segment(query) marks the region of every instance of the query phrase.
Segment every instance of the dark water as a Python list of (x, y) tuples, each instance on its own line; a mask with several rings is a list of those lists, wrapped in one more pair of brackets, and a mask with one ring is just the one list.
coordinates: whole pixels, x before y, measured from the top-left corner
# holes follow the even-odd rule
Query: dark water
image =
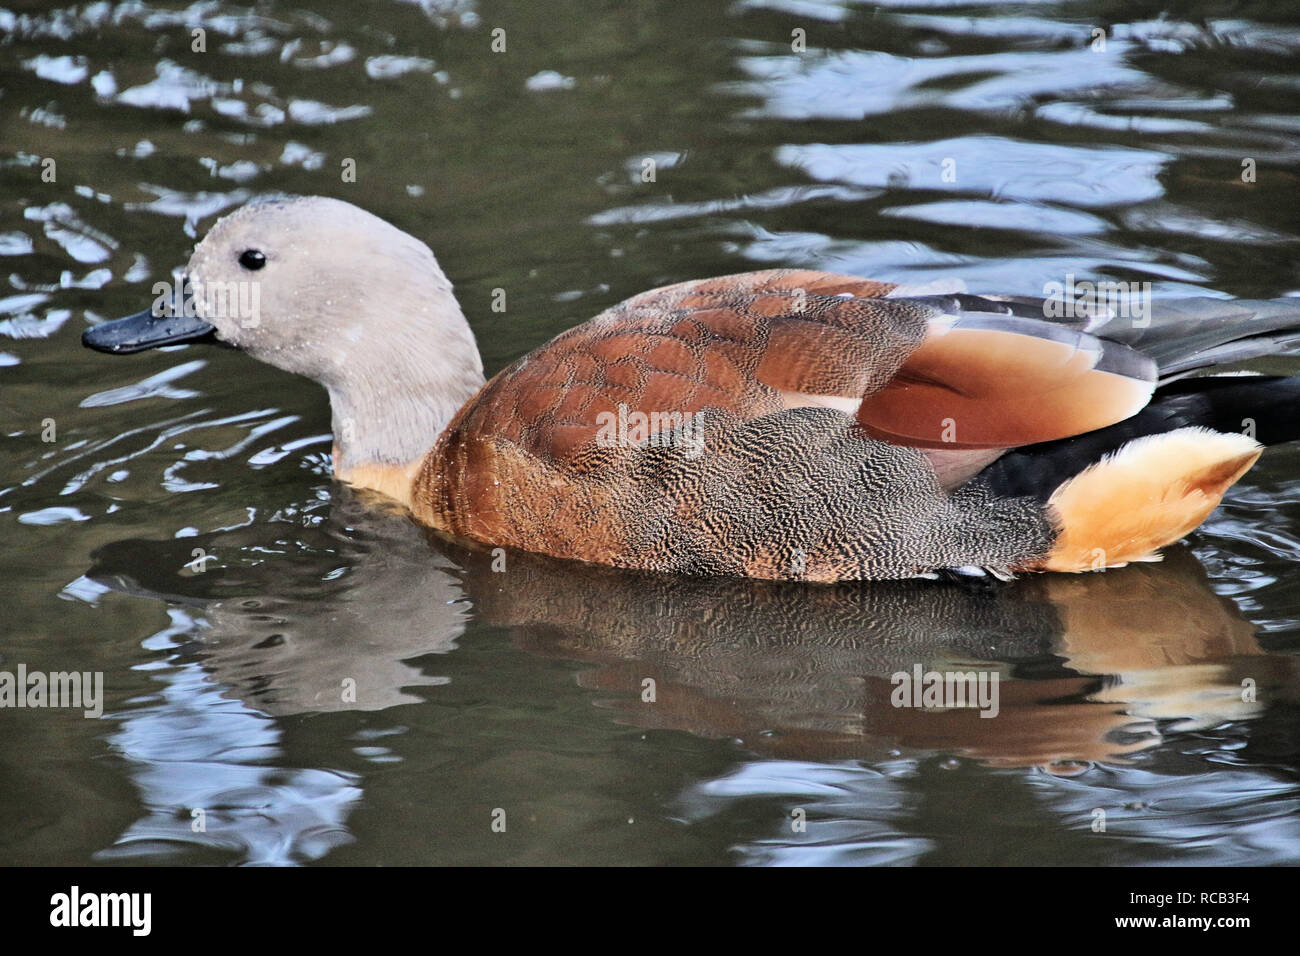
[[(455, 282), (490, 371), (615, 301), (662, 282), (777, 265), (816, 267), (911, 283), (962, 278), (972, 290), (1034, 294), (1067, 276), (1151, 281), (1156, 294), (1297, 295), (1300, 10), (1285, 3), (1123, 3), (577, 2), (323, 2), (26, 4), (0, 9), (0, 669), (102, 671), (105, 714), (23, 709), (0, 712), (0, 863), (1300, 863), (1300, 448), (1272, 449), (1204, 528), (1161, 563), (1082, 577), (1040, 577), (987, 592), (930, 584), (822, 588), (650, 579), (511, 556), (507, 571), (356, 500), (328, 478), (329, 418), (323, 391), (231, 351), (186, 347), (115, 360), (78, 347), (86, 323), (141, 309), (217, 214), (263, 192), (323, 193), (351, 200), (429, 241)], [(1000, 716), (892, 708), (889, 675), (916, 665), (992, 669), (1002, 677)], [(493, 289), (508, 290), (508, 311), (490, 310)]]

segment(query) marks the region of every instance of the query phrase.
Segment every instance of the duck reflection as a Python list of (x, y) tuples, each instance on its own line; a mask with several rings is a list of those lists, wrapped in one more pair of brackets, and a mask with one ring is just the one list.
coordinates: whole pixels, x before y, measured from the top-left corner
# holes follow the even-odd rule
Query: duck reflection
[[(1045, 766), (1063, 774), (1094, 761), (1117, 761), (1159, 742), (1163, 732), (1255, 718), (1268, 700), (1296, 698), (1296, 664), (1289, 656), (1264, 652), (1238, 608), (1213, 592), (1200, 565), (1185, 548), (1171, 548), (1166, 561), (1085, 575), (1041, 575), (991, 587), (921, 581), (833, 586), (654, 576), (475, 548), (438, 538), (345, 493), (316, 527), (263, 524), (166, 542), (124, 541), (101, 548), (89, 577), (111, 587), (199, 607), (202, 623), (185, 649), (227, 693), (269, 716), (382, 709), (428, 697), (427, 687), (445, 682), (426, 655), (452, 652), (470, 620), (509, 629), (517, 646), (535, 656), (585, 664), (577, 680), (623, 723), (739, 740), (758, 754), (804, 759), (879, 759), (901, 750), (949, 752), (1001, 767)], [(973, 671), (997, 678), (997, 717), (985, 719), (978, 709), (896, 706), (894, 674), (915, 672)], [(217, 558), (202, 574), (190, 569), (195, 547)]]
[[(616, 695), (603, 702), (631, 724), (737, 738), (759, 753), (797, 759), (879, 759), (899, 749), (952, 752), (1000, 767), (1045, 766), (1064, 774), (1093, 761), (1114, 761), (1159, 743), (1163, 731), (1202, 728), (1258, 716), (1264, 700), (1295, 696), (1296, 665), (1290, 657), (1265, 653), (1235, 605), (1215, 594), (1194, 555), (1178, 547), (1164, 561), (1082, 576), (1038, 576), (991, 588), (925, 582), (844, 586), (770, 585), (754, 582), (627, 577), (608, 570), (583, 568), (579, 584), (571, 570), (531, 558), (513, 558), (510, 572), (493, 574), (482, 556), (461, 557), (467, 587), (482, 618), (513, 627), (520, 646), (534, 653), (589, 663), (579, 679), (584, 686)], [(975, 706), (948, 708), (901, 706), (896, 688), (918, 671), (996, 675), (996, 713), (986, 720)]]
[(115, 590), (196, 608), (199, 620), (182, 653), (198, 661), (230, 695), (271, 716), (351, 710), (374, 711), (421, 700), (411, 689), (445, 683), (445, 678), (426, 674), (409, 660), (454, 649), (471, 613), (450, 559), (430, 550), (423, 538), (401, 518), (368, 511), (350, 496), (322, 524), (257, 524), (169, 541), (127, 539), (100, 548), (87, 578)]

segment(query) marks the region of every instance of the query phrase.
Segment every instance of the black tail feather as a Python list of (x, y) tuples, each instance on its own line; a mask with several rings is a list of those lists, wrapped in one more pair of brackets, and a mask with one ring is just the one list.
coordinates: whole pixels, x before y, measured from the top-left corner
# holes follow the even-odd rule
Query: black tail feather
[(1140, 319), (1116, 317), (1088, 329), (1095, 336), (1123, 343), (1144, 353), (1156, 361), (1163, 381), (1169, 381), (1197, 370), (1240, 362), (1264, 356), (1290, 353), (1300, 348), (1300, 302), (1299, 298), (1272, 300), (1246, 300), (1194, 298), (1155, 301), (1151, 304), (1150, 315)]

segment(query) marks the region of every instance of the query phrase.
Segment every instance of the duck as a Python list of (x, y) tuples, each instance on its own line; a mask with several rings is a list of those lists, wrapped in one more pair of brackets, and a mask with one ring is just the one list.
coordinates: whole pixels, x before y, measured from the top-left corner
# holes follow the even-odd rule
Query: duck
[(661, 574), (825, 582), (1095, 571), (1152, 559), (1200, 526), (1268, 445), (1300, 439), (1300, 378), (1240, 373), (1247, 360), (1292, 351), (1300, 342), (1300, 299), (1250, 301), (1201, 297), (1160, 302), (1140, 318), (1115, 308), (1065, 310), (1033, 297), (937, 291), (804, 268), (773, 269), (678, 282), (632, 296), (526, 354), (486, 381), (477, 342), (446, 276), (427, 244), (357, 205), (319, 195), (257, 198), (218, 220), (196, 246), (185, 271), (188, 297), (84, 330), (85, 347), (119, 355), (186, 342), (214, 341), (321, 384), (329, 395), (335, 479), (397, 503), (432, 531), (485, 546)]

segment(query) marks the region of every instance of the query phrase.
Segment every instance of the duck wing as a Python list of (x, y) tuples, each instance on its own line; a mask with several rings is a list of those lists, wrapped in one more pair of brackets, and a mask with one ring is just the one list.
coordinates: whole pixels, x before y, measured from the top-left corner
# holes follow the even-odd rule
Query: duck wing
[(974, 296), (890, 296), (891, 284), (812, 270), (771, 270), (675, 284), (637, 295), (560, 336), (500, 372), (448, 429), (513, 441), (535, 455), (561, 462), (580, 457), (596, 443), (601, 427), (619, 409), (648, 416), (648, 434), (673, 426), (680, 415), (714, 409), (745, 422), (790, 407), (832, 407), (856, 418), (870, 435), (893, 443), (952, 451), (998, 449), (1080, 434), (1124, 419), (1145, 406), (1156, 380), (1156, 364), (1131, 349), (1068, 326), (1031, 317), (1032, 306)]

